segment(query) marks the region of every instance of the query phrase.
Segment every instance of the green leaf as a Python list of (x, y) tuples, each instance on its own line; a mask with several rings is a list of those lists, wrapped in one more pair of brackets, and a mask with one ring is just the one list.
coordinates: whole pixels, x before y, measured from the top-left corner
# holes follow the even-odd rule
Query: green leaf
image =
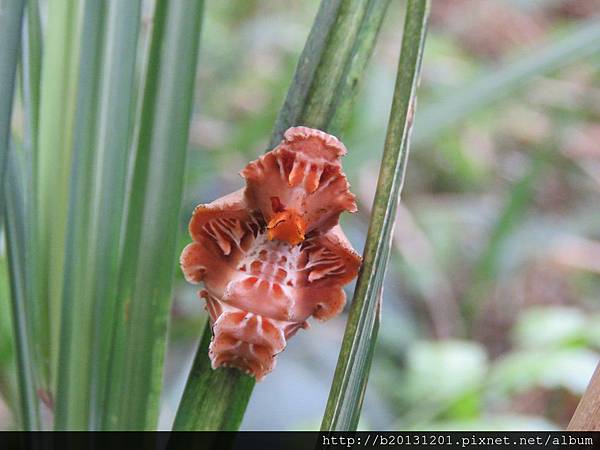
[(567, 306), (534, 306), (526, 309), (519, 314), (518, 320), (512, 331), (513, 342), (518, 348), (537, 349), (560, 349), (576, 347), (586, 347), (588, 330), (593, 329), (595, 325), (591, 319), (595, 317), (576, 308)]
[[(41, 69), (42, 59), (42, 37), (40, 13), (38, 0), (28, 0), (26, 6), (26, 15), (27, 19), (24, 24), (24, 36), (21, 62), (23, 68), (22, 72), (23, 76), (23, 104), (26, 118), (25, 127), (25, 145), (28, 155), (31, 174), (36, 173), (38, 146), (37, 141), (39, 130), (40, 92)], [(31, 182), (33, 183), (31, 189), (35, 190), (36, 180), (32, 177)]]
[[(304, 125), (330, 131), (331, 127), (342, 128), (350, 111), (353, 97), (373, 49), (389, 0), (323, 0), (321, 4), (297, 66), (294, 78), (278, 117), (268, 148), (272, 148), (280, 142), (286, 129), (291, 126)], [(174, 430), (235, 430), (239, 427), (254, 385), (254, 379), (235, 369), (223, 368), (212, 370), (208, 357), (208, 346), (212, 331), (206, 326), (175, 420)], [(199, 394), (203, 395), (202, 399), (196, 398)]]
[[(484, 381), (488, 369), (487, 356), (484, 348), (474, 342), (454, 340), (433, 342), (423, 341), (413, 343), (407, 353), (407, 380), (396, 388), (404, 392), (403, 398), (407, 398), (415, 410), (419, 410), (419, 404), (423, 402), (441, 403), (446, 407), (453, 402), (471, 392), (480, 388)], [(440, 366), (444, 368), (444, 377), (430, 377), (431, 371), (439, 370)]]
[(104, 315), (104, 319), (115, 321), (110, 366), (110, 378), (113, 384), (107, 389), (102, 429), (153, 429), (156, 425), (161, 388), (167, 325), (170, 307), (171, 286), (177, 257), (176, 242), (183, 185), (189, 123), (191, 114), (203, 5), (201, 0), (159, 0), (156, 5), (153, 34), (148, 62), (141, 115), (135, 146), (133, 174), (129, 191), (122, 258), (120, 264), (120, 282), (113, 316)]
[(407, 162), (409, 139), (414, 111), (416, 93), (426, 32), (428, 5), (427, 0), (408, 0), (402, 46), (392, 107), (367, 239), (363, 256), (363, 265), (357, 282), (331, 390), (321, 429), (325, 431), (338, 431), (355, 430), (358, 424), (378, 329), (381, 304), (382, 284), (389, 257), (393, 226)]
[(64, 275), (60, 358), (55, 421), (55, 429), (79, 429), (96, 428), (101, 415), (102, 401), (108, 381), (107, 368), (112, 336), (110, 332), (114, 321), (114, 302), (118, 277), (118, 258), (121, 245), (120, 235), (124, 204), (131, 129), (130, 121), (134, 103), (134, 80), (140, 11), (140, 0), (99, 2), (88, 0), (84, 6), (83, 26), (86, 31), (82, 35), (76, 118), (73, 133), (73, 164), (71, 172), (71, 192)]
[(36, 241), (38, 276), (38, 305), (35, 312), (36, 343), (44, 356), (42, 376), (45, 391), (51, 393), (50, 386), (54, 386), (56, 366), (58, 359), (58, 344), (60, 332), (60, 325), (65, 239), (69, 191), (69, 176), (71, 164), (72, 134), (75, 106), (79, 33), (79, 2), (67, 2), (60, 0), (49, 0), (48, 5), (48, 20), (45, 38), (46, 50), (42, 68), (39, 127), (37, 173), (33, 176), (37, 181), (36, 205), (37, 223)]
[[(0, 0), (0, 205), (3, 201), (4, 179), (5, 168), (8, 155), (10, 136), (12, 111), (16, 71), (19, 50), (24, 4), (24, 0)], [(0, 206), (0, 210), (4, 209)]]
[[(0, 0), (0, 212), (4, 217), (5, 232), (11, 291), (12, 319), (15, 337), (17, 370), (19, 389), (20, 425), (23, 430), (40, 430), (39, 403), (37, 395), (38, 384), (35, 362), (39, 362), (34, 345), (35, 339), (32, 328), (31, 305), (32, 296), (31, 287), (32, 247), (33, 231), (30, 225), (32, 220), (32, 207), (26, 183), (31, 180), (20, 162), (19, 155), (9, 154), (11, 122), (16, 70), (21, 37), (24, 7), (24, 0)], [(8, 160), (8, 170), (5, 168)]]
[(32, 209), (24, 190), (23, 181), (29, 181), (18, 161), (17, 155), (13, 153), (9, 158), (8, 162), (5, 209), (4, 213), (7, 251), (8, 255), (12, 306), (12, 316), (16, 347), (17, 371), (19, 386), (20, 422), (22, 430), (41, 430), (38, 395), (39, 382), (35, 364), (39, 361), (34, 344), (35, 336), (32, 328), (34, 324), (31, 316), (32, 282), (33, 278), (32, 269), (34, 256), (32, 250), (33, 232), (31, 216)]
[(599, 354), (586, 348), (554, 349), (531, 349), (511, 352), (496, 361), (488, 377), (490, 395), (498, 399), (539, 387), (547, 389), (565, 389), (577, 395), (583, 394), (591, 378), (598, 363)]

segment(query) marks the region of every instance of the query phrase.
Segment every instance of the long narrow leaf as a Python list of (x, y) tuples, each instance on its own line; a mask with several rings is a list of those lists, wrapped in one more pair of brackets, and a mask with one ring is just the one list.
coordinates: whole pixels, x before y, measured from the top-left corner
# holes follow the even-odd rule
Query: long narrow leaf
[(408, 0), (400, 59), (390, 118), (369, 229), (363, 257), (363, 266), (358, 279), (334, 378), (321, 430), (330, 431), (355, 430), (358, 424), (378, 329), (381, 304), (382, 284), (389, 256), (393, 226), (407, 162), (409, 141), (415, 104), (415, 99), (426, 32), (428, 0)]
[(0, 211), (3, 200), (4, 174), (8, 153), (12, 111), (17, 61), (20, 44), (22, 22), (24, 7), (24, 0), (0, 0)]
[[(30, 0), (26, 2), (25, 12), (27, 20), (23, 22), (23, 30), (21, 62), (21, 101), (24, 113), (22, 151), (18, 158), (21, 172), (18, 188), (13, 186), (12, 196), (16, 190), (21, 191), (22, 206), (12, 205), (14, 217), (9, 217), (6, 221), (17, 221), (22, 213), (22, 227), (13, 235), (22, 241), (22, 253), (13, 252), (14, 263), (10, 261), (10, 269), (18, 273), (20, 278), (15, 277), (14, 284), (18, 279), (26, 287), (15, 291), (20, 297), (12, 299), (20, 305), (13, 310), (15, 324), (19, 319), (25, 322), (19, 327), (28, 326), (28, 334), (27, 363), (19, 363), (23, 369), (28, 368), (34, 387), (25, 385), (21, 381), (19, 390), (26, 389), (49, 401), (48, 390), (42, 387), (41, 369), (44, 365), (39, 329), (36, 325), (42, 323), (38, 278), (38, 267), (36, 259), (36, 233), (35, 229), (36, 209), (36, 164), (38, 148), (37, 142), (39, 129), (41, 54), (42, 50), (41, 29), (38, 0)], [(22, 428), (43, 429), (38, 412), (39, 398), (34, 398), (25, 414), (29, 417), (22, 421)], [(20, 398), (31, 397), (30, 393), (20, 392)], [(24, 346), (19, 344), (17, 351), (17, 358), (23, 357), (18, 349)], [(10, 160), (11, 167), (15, 168), (17, 164)], [(26, 313), (25, 320), (20, 316)]]
[[(346, 121), (357, 86), (371, 54), (389, 1), (376, 0), (323, 0), (321, 4), (296, 69), (295, 76), (279, 115), (270, 142), (271, 148), (279, 142), (288, 126), (307, 125), (329, 131), (332, 126), (341, 127)], [(236, 369), (224, 368), (212, 370), (208, 358), (208, 346), (211, 336), (210, 326), (206, 326), (177, 414), (174, 425), (174, 430), (238, 430), (254, 385), (254, 380)]]
[[(103, 398), (106, 382), (106, 369), (110, 348), (111, 328), (118, 275), (119, 236), (125, 195), (134, 77), (140, 7), (140, 1), (121, 2), (116, 0), (108, 2), (87, 1), (85, 5), (83, 23), (86, 32), (82, 37), (77, 112), (74, 133), (73, 167), (71, 173), (71, 195), (66, 249), (62, 312), (62, 327), (55, 427), (59, 429), (88, 429), (100, 415), (99, 399)], [(106, 7), (106, 28), (101, 27)]]
[[(22, 56), (21, 60), (23, 69), (23, 82), (22, 82), (24, 97), (23, 105), (26, 119), (25, 126), (25, 146), (28, 156), (29, 171), (36, 174), (38, 146), (37, 142), (39, 130), (40, 88), (42, 53), (41, 21), (38, 0), (28, 0), (26, 6), (26, 21), (24, 21), (24, 32)], [(30, 189), (35, 190), (36, 181), (32, 176)]]
[(203, 5), (202, 0), (159, 0), (156, 7), (153, 35), (151, 44), (133, 176), (128, 207), (123, 256), (121, 263), (121, 279), (115, 313), (117, 323), (111, 355), (111, 376), (119, 382), (107, 392), (108, 400), (105, 406), (104, 428), (131, 429), (153, 429), (156, 425), (161, 387), (167, 324), (169, 315), (171, 286), (176, 259), (176, 234), (182, 195), (188, 131), (191, 112)]
[(8, 162), (5, 210), (5, 227), (9, 266), (12, 306), (12, 316), (16, 347), (17, 372), (19, 385), (20, 419), (22, 430), (41, 430), (35, 363), (37, 360), (33, 343), (34, 339), (32, 327), (33, 323), (27, 299), (31, 297), (32, 279), (31, 269), (33, 256), (31, 246), (33, 230), (31, 226), (31, 219), (28, 214), (31, 210), (27, 202), (26, 194), (23, 188), (23, 180), (27, 181), (24, 170), (18, 163), (16, 154), (11, 154)]
[(36, 318), (37, 342), (45, 356), (43, 378), (47, 395), (51, 396), (58, 356), (58, 343), (59, 339), (61, 294), (63, 279), (64, 245), (69, 193), (69, 181), (77, 72), (78, 46), (79, 2), (49, 0), (48, 5), (48, 23), (45, 38), (46, 45), (42, 71), (38, 144), (37, 187), (36, 209), (38, 266), (38, 292)]
[[(40, 423), (35, 364), (37, 360), (33, 343), (31, 314), (28, 308), (28, 301), (31, 297), (30, 275), (32, 231), (28, 215), (31, 211), (24, 182), (29, 180), (18, 161), (17, 155), (9, 155), (11, 120), (16, 71), (23, 18), (24, 0), (0, 0), (0, 211), (4, 218), (11, 290), (13, 327), (15, 335), (20, 414), (20, 426), (26, 430), (40, 430)], [(5, 178), (7, 160), (9, 168)]]
[(135, 85), (135, 65), (141, 7), (141, 0), (131, 0), (127, 2), (112, 0), (108, 5), (107, 24), (103, 63), (104, 69), (101, 91), (102, 104), (99, 113), (99, 128), (95, 146), (96, 159), (94, 165), (96, 174), (93, 195), (90, 240), (95, 243), (90, 246), (89, 267), (93, 276), (89, 285), (95, 308), (91, 316), (94, 320), (94, 328), (92, 352), (98, 356), (92, 359), (93, 376), (92, 381), (96, 386), (93, 391), (94, 425), (99, 428), (103, 400), (112, 382), (109, 377), (108, 368), (112, 343), (112, 327), (114, 319), (119, 278), (119, 257), (123, 242), (122, 231), (128, 172), (129, 150), (133, 133), (132, 120), (136, 96)]

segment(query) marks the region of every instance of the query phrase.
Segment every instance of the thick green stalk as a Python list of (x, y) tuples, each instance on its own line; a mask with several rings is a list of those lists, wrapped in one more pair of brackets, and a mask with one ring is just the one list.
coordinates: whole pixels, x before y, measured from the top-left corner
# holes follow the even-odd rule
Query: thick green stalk
[(194, 87), (203, 5), (202, 0), (157, 0), (153, 33), (144, 90), (144, 96), (136, 145), (132, 181), (129, 189), (123, 254), (120, 265), (120, 282), (115, 309), (110, 374), (114, 384), (107, 390), (102, 427), (110, 429), (155, 429), (161, 388), (172, 279), (177, 259), (176, 239), (182, 194), (188, 132), (194, 94)]
[(54, 385), (55, 373), (58, 357), (58, 346), (60, 325), (66, 221), (67, 222), (73, 122), (74, 116), (79, 34), (78, 19), (79, 1), (49, 0), (48, 5), (48, 24), (45, 38), (46, 50), (42, 70), (38, 145), (37, 188), (36, 208), (37, 216), (37, 257), (39, 291), (36, 327), (38, 331), (36, 340), (44, 356), (43, 381), (47, 394), (51, 395), (50, 387)]
[(21, 428), (28, 431), (41, 429), (39, 407), (37, 374), (35, 365), (37, 360), (36, 351), (34, 344), (33, 322), (28, 300), (32, 295), (32, 263), (34, 259), (31, 246), (33, 230), (31, 223), (31, 210), (24, 188), (24, 183), (28, 178), (18, 163), (18, 159), (16, 153), (9, 156), (7, 172), (4, 219), (6, 238), (7, 255), (9, 266), (12, 306), (12, 317), (16, 347), (16, 359), (19, 388), (20, 422)]
[(4, 197), (4, 174), (8, 155), (11, 126), (11, 121), (16, 71), (20, 42), (24, 5), (24, 0), (0, 0), (0, 211)]
[(369, 374), (379, 323), (381, 304), (382, 284), (390, 252), (392, 234), (396, 212), (405, 174), (416, 94), (426, 31), (428, 4), (427, 0), (408, 0), (402, 46), (392, 107), (367, 239), (363, 256), (363, 264), (357, 283), (347, 323), (341, 350), (321, 429), (325, 431), (339, 431), (356, 430)]
[[(305, 125), (327, 130), (334, 126), (338, 128), (344, 124), (349, 114), (353, 97), (373, 49), (388, 4), (388, 0), (323, 0), (297, 66), (295, 75), (277, 120), (270, 142), (270, 148), (276, 145), (290, 126)], [(212, 331), (206, 326), (174, 424), (174, 430), (238, 430), (254, 385), (255, 380), (235, 369), (222, 368), (212, 371), (208, 357), (208, 346)]]

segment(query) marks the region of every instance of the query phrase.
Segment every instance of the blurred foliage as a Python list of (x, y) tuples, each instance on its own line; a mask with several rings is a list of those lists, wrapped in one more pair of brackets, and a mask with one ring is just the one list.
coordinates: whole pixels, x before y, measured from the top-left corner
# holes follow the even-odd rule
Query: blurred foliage
[(570, 417), (564, 406), (572, 407), (578, 397), (583, 393), (600, 357), (598, 341), (592, 330), (598, 319), (598, 315), (586, 317), (579, 309), (562, 307), (534, 307), (523, 311), (511, 332), (512, 350), (494, 359), (489, 359), (485, 347), (480, 343), (465, 340), (415, 341), (406, 353), (400, 380), (391, 368), (379, 380), (379, 388), (394, 393), (394, 406), (400, 417), (394, 428), (462, 429), (497, 428), (512, 429), (521, 421), (546, 428), (557, 427), (547, 418), (565, 420)]

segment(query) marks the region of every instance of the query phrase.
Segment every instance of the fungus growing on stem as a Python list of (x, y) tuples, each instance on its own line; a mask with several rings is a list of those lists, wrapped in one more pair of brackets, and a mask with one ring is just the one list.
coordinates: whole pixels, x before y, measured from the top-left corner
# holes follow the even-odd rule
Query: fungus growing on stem
[(186, 279), (193, 283), (203, 282), (205, 288), (199, 295), (205, 299), (213, 333), (209, 354), (213, 368), (227, 366), (239, 368), (260, 380), (274, 368), (276, 355), (285, 349), (287, 340), (302, 328), (307, 328), (309, 317), (326, 320), (340, 313), (345, 303), (345, 296), (342, 287), (356, 277), (361, 260), (348, 241), (338, 224), (340, 214), (345, 211), (356, 212), (356, 203), (342, 168), (340, 159), (346, 152), (344, 145), (336, 138), (321, 131), (305, 127), (295, 127), (287, 130), (281, 143), (274, 149), (246, 166), (241, 173), (247, 187), (208, 204), (200, 205), (194, 210), (189, 229), (193, 242), (186, 247), (181, 256), (181, 266)]

